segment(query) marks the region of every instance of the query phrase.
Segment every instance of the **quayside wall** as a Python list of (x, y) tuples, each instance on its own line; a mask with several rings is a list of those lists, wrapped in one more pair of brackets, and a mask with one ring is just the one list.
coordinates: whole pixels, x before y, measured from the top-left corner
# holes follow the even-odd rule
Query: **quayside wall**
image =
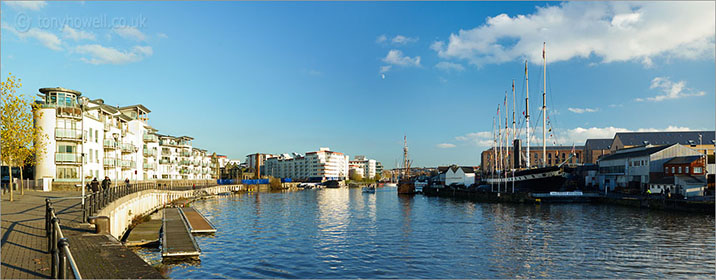
[(98, 212), (96, 216), (105, 216), (109, 218), (109, 233), (119, 241), (131, 224), (132, 220), (136, 217), (148, 214), (163, 207), (173, 201), (182, 198), (188, 198), (206, 195), (212, 195), (234, 191), (238, 191), (242, 189), (243, 185), (221, 185), (195, 190), (178, 191), (158, 190), (151, 189), (130, 194), (120, 198), (110, 203)]

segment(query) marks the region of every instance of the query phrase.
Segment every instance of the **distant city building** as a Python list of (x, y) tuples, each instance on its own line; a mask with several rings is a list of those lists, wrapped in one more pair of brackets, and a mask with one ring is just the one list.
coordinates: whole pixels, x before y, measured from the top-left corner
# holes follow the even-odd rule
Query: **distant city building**
[(610, 151), (613, 152), (617, 150), (638, 146), (649, 145), (665, 145), (680, 144), (698, 151), (702, 154), (713, 154), (714, 150), (714, 145), (716, 136), (714, 131), (666, 131), (664, 132), (617, 132), (610, 146)]
[(444, 184), (447, 186), (455, 184), (458, 185), (469, 186), (475, 184), (476, 180), (475, 168), (471, 167), (464, 167), (453, 165), (445, 169), (444, 176)]
[(584, 162), (582, 163), (589, 164), (596, 164), (599, 157), (610, 154), (611, 152), (610, 147), (613, 141), (613, 138), (607, 138), (605, 139), (587, 139), (585, 143), (583, 152), (584, 156)]
[(35, 119), (35, 125), (40, 127), (49, 140), (45, 152), (37, 155), (37, 164), (35, 170), (35, 179), (39, 181), (48, 180), (58, 182), (79, 182), (83, 177), (102, 179), (106, 176), (116, 182), (128, 179), (133, 181), (163, 179), (212, 179), (207, 162), (206, 151), (191, 147), (191, 137), (176, 137), (157, 134), (157, 130), (151, 127), (148, 122), (148, 115), (151, 111), (142, 104), (122, 107), (107, 106), (102, 99), (89, 100), (78, 91), (59, 88), (41, 88), (42, 99), (36, 101), (40, 106), (41, 116)]
[(257, 153), (253, 153), (255, 154), (250, 154), (246, 156), (246, 163), (247, 167), (259, 173), (261, 173), (257, 175), (264, 176), (267, 174), (264, 169), (264, 163), (266, 159), (276, 157), (276, 156), (271, 154)]
[(332, 151), (328, 148), (320, 148), (318, 151), (306, 153), (304, 156), (296, 153), (290, 154), (283, 154), (278, 156), (266, 157), (264, 164), (265, 174), (270, 176), (282, 178), (291, 178), (297, 180), (315, 181), (338, 180), (345, 180), (349, 175), (349, 157), (339, 152)]
[(647, 145), (619, 150), (598, 160), (599, 169), (597, 181), (601, 189), (607, 187), (612, 190), (617, 187), (637, 189), (641, 192), (645, 191), (645, 188), (652, 179), (657, 179), (663, 177), (664, 173), (664, 165), (670, 160), (677, 157), (700, 155), (700, 153), (694, 150), (679, 144), (657, 146)]
[[(530, 148), (530, 159), (532, 167), (540, 166), (545, 164), (550, 166), (559, 164), (566, 161), (569, 164), (582, 164), (584, 159), (583, 155), (585, 148), (584, 146), (547, 146), (546, 151), (547, 159), (545, 163), (542, 158), (542, 146), (534, 146)], [(495, 155), (493, 155), (493, 149), (489, 148), (481, 153), (481, 161), (480, 168), (482, 173), (487, 173), (492, 171), (495, 163)], [(526, 147), (521, 147), (522, 154), (521, 159), (526, 160)], [(510, 150), (510, 154), (508, 158), (511, 165), (514, 155)], [(569, 156), (573, 151), (575, 154), (571, 159)], [(497, 150), (497, 155), (499, 158), (499, 150)], [(527, 166), (524, 163), (523, 166)]]
[(355, 156), (354, 159), (349, 161), (349, 166), (350, 170), (356, 169), (355, 173), (360, 173), (362, 177), (366, 178), (371, 179), (375, 178), (377, 171), (376, 161), (372, 159), (368, 159), (364, 156)]

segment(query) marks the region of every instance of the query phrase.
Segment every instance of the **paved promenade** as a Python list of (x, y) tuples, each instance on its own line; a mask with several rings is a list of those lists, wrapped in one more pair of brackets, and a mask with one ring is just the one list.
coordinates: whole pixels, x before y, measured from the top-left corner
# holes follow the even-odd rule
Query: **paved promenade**
[[(50, 278), (50, 257), (47, 251), (47, 241), (44, 224), (45, 198), (54, 198), (80, 196), (79, 192), (50, 192), (26, 191), (24, 196), (16, 195), (13, 202), (8, 201), (7, 195), (2, 196), (0, 220), (2, 220), (2, 243), (0, 251), (0, 256), (2, 264), (0, 268), (0, 278), (7, 279)], [(161, 274), (154, 268), (145, 263), (142, 259), (111, 236), (94, 234), (89, 225), (81, 223), (80, 199), (68, 199), (54, 201), (55, 210), (60, 222), (63, 234), (68, 238), (72, 253), (77, 263), (83, 278), (100, 278), (104, 279), (113, 278), (153, 279), (163, 278)]]

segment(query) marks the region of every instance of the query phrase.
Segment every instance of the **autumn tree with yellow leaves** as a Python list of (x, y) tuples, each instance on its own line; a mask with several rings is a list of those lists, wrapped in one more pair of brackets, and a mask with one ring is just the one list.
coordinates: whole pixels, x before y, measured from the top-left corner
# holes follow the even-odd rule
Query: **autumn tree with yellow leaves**
[[(38, 104), (28, 100), (21, 94), (16, 91), (22, 87), (21, 79), (17, 79), (10, 72), (5, 82), (0, 83), (1, 94), (0, 107), (0, 152), (3, 164), (9, 165), (10, 181), (10, 201), (13, 201), (12, 174), (12, 167), (20, 167), (20, 175), (22, 178), (22, 168), (26, 165), (35, 165), (38, 155), (44, 153), (47, 143), (47, 136), (43, 134), (41, 128), (34, 125), (34, 119), (41, 116), (41, 112)], [(22, 186), (21, 189), (24, 193)]]

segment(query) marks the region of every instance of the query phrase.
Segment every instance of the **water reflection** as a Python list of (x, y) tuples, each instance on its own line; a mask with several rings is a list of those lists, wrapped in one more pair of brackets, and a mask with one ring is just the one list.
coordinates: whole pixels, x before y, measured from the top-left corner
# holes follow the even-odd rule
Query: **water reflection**
[[(586, 204), (541, 205), (487, 204), (420, 196), (398, 196), (393, 188), (379, 188), (375, 194), (362, 193), (361, 189), (339, 189), (309, 190), (291, 193), (254, 193), (223, 197), (195, 202), (194, 206), (213, 221), (219, 231), (213, 236), (198, 236), (197, 241), (202, 250), (201, 264), (169, 265), (168, 276), (174, 278), (538, 278), (635, 278), (714, 277), (716, 247), (713, 216), (644, 211), (637, 209)], [(145, 251), (144, 256), (152, 256), (152, 251)]]

